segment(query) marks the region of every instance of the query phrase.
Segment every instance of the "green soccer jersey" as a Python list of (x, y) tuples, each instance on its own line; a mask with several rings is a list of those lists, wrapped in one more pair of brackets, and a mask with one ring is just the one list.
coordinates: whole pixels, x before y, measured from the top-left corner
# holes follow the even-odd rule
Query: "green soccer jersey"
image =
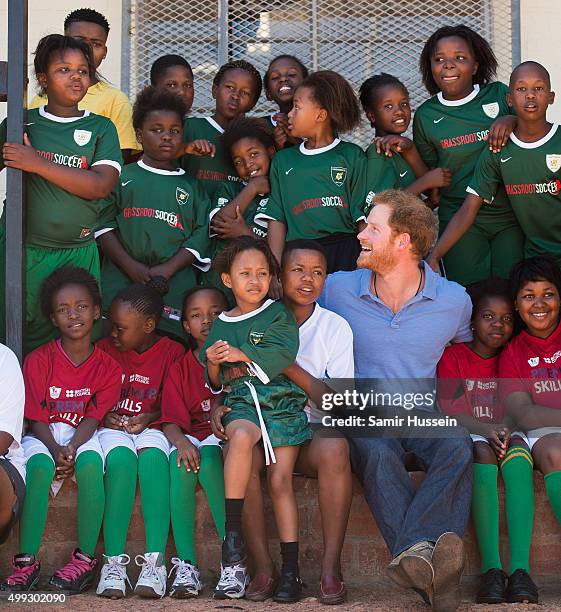
[(287, 226), (286, 241), (302, 238), (315, 239), (334, 234), (355, 234), (356, 222), (364, 217), (366, 155), (357, 145), (336, 138), (330, 145), (319, 149), (307, 150), (303, 144), (282, 150), (275, 155), (271, 164), (270, 175), (271, 192), (267, 203), (256, 215), (256, 221), (278, 220)]
[[(116, 128), (109, 119), (84, 110), (83, 116), (66, 118), (55, 116), (47, 112), (44, 107), (27, 111), (26, 130), (32, 145), (41, 156), (56, 164), (73, 168), (88, 169), (96, 165), (108, 165), (121, 172), (122, 158)], [(75, 248), (92, 242), (98, 217), (103, 205), (103, 200), (87, 200), (66, 191), (36, 174), (28, 173), (26, 177), (26, 243), (37, 246), (51, 248)], [(2, 146), (6, 140), (6, 120), (0, 124), (0, 171), (4, 166), (2, 155)]]
[(232, 317), (222, 312), (212, 326), (206, 341), (201, 350), (199, 359), (206, 364), (206, 350), (218, 340), (222, 340), (239, 349), (249, 358), (251, 362), (222, 363), (220, 367), (221, 383), (225, 386), (238, 386), (248, 380), (258, 388), (260, 383), (264, 385), (275, 384), (279, 378), (286, 379), (281, 372), (295, 361), (299, 346), (299, 329), (291, 312), (280, 302), (267, 300), (262, 306), (250, 313)]
[[(114, 201), (110, 210), (104, 211), (104, 222), (96, 233), (96, 237), (107, 231), (118, 229), (122, 245), (132, 258), (150, 267), (164, 263), (172, 257), (182, 248), (189, 250), (195, 257), (194, 266), (205, 272), (210, 266), (210, 249), (207, 218), (209, 207), (207, 197), (197, 185), (187, 179), (185, 171), (179, 167), (175, 172), (152, 168), (141, 161), (123, 167), (119, 189), (115, 191)], [(164, 298), (165, 307), (161, 327), (177, 334), (181, 334), (180, 326), (182, 298), (185, 291), (197, 283), (196, 271), (190, 266), (178, 271), (168, 282), (169, 289)], [(117, 291), (132, 282), (112, 260), (106, 257), (103, 262), (102, 270), (103, 308), (106, 313)]]
[[(465, 190), (472, 176), (479, 157), (484, 151), (488, 150), (487, 141), (490, 126), (497, 117), (510, 114), (506, 100), (507, 86), (497, 81), (481, 87), (475, 85), (471, 94), (461, 100), (453, 101), (446, 100), (440, 92), (422, 104), (415, 113), (413, 126), (414, 140), (421, 157), (430, 168), (441, 167), (449, 168), (452, 174), (452, 182), (450, 186), (441, 189), (439, 216), (442, 221), (448, 222), (461, 205), (465, 197)], [(478, 216), (478, 223), (487, 221), (494, 223), (503, 219), (507, 224), (513, 221), (514, 216), (504, 192), (498, 192), (493, 205), (481, 210)]]
[[(525, 237), (524, 258), (549, 253), (555, 256), (561, 264), (561, 130), (558, 125), (554, 124), (548, 134), (540, 140), (532, 143), (523, 142), (512, 133), (507, 144), (499, 153), (493, 154), (487, 148), (479, 159), (474, 175), (470, 181), (467, 191), (481, 197), (487, 202), (492, 202), (497, 192), (504, 188)], [(482, 208), (493, 205), (486, 203)]]
[(383, 153), (379, 154), (376, 149), (376, 144), (372, 143), (366, 151), (367, 162), (366, 171), (366, 195), (364, 213), (367, 216), (372, 206), (373, 199), (376, 194), (388, 189), (397, 189), (401, 190), (405, 189), (416, 180), (415, 174), (409, 165), (399, 153), (394, 153), (390, 158)]
[(215, 157), (187, 155), (183, 156), (181, 165), (187, 172), (190, 177), (198, 179), (209, 196), (213, 200), (217, 190), (225, 182), (242, 182), (237, 175), (230, 158), (222, 145), (221, 139), (224, 129), (211, 117), (194, 117), (185, 119), (184, 126), (184, 143), (199, 139), (204, 139), (214, 144), (216, 148)]

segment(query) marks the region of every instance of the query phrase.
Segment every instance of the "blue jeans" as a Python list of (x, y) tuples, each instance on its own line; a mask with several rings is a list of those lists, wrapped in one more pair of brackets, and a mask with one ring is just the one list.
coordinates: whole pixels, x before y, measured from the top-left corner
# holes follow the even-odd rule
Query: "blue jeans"
[[(468, 436), (444, 438), (356, 438), (350, 440), (352, 467), (362, 482), (367, 502), (385, 541), (393, 557), (421, 540), (435, 541), (445, 532), (454, 532), (462, 536), (466, 528), (470, 510), (472, 489), (472, 443)], [(404, 464), (405, 452), (413, 452), (426, 472), (426, 476), (419, 489), (415, 490)]]

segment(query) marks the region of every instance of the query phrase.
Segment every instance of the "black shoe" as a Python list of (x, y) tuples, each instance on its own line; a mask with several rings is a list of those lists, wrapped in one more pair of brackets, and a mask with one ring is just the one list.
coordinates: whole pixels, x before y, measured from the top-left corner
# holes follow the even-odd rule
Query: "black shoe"
[(224, 540), (222, 544), (222, 565), (225, 566), (244, 564), (246, 560), (246, 555), (244, 542), (242, 533), (237, 531), (226, 532)]
[(298, 573), (293, 571), (282, 570), (278, 583), (273, 595), (273, 601), (280, 603), (295, 603), (301, 599), (303, 585)]
[(528, 573), (522, 569), (518, 569), (512, 573), (508, 579), (508, 584), (506, 593), (508, 603), (538, 603), (538, 589)]
[(507, 577), (502, 569), (492, 568), (480, 576), (480, 585), (477, 593), (476, 602), (478, 603), (497, 604), (507, 602), (506, 591), (506, 585)]

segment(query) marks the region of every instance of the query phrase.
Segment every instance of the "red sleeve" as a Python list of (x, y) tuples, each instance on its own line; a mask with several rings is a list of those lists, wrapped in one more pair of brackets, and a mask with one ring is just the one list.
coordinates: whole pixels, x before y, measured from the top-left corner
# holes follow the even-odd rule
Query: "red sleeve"
[(438, 400), (441, 411), (448, 415), (463, 414), (471, 414), (471, 409), (468, 399), (465, 394), (461, 371), (455, 349), (451, 346), (446, 348), (437, 366), (437, 378)]
[(515, 392), (528, 392), (531, 396), (531, 392), (524, 380), (519, 365), (519, 359), (520, 347), (516, 345), (518, 344), (515, 339), (505, 347), (501, 353), (499, 359), (498, 371), (499, 379), (499, 401), (502, 402), (511, 394)]
[(100, 351), (99, 356), (104, 360), (98, 371), (97, 386), (95, 397), (95, 401), (91, 401), (84, 416), (102, 421), (104, 417), (118, 402), (120, 398), (122, 375), (122, 368), (117, 362), (108, 355)]
[(162, 395), (160, 423), (173, 423), (179, 426), (185, 432), (189, 432), (191, 428), (191, 417), (189, 409), (185, 402), (185, 395), (182, 383), (185, 378), (187, 373), (183, 371), (182, 365), (185, 361), (173, 363), (170, 368), (167, 376), (164, 382)]
[(46, 344), (32, 352), (25, 360), (23, 369), (23, 373), (25, 385), (25, 402), (24, 415), (26, 419), (45, 423), (49, 424), (49, 412), (45, 404), (46, 390), (48, 384), (49, 368), (49, 352)]

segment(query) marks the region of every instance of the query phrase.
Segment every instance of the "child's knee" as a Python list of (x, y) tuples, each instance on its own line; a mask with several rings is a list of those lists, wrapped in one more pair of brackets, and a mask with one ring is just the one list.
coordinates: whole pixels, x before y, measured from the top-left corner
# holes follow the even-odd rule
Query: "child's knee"
[(495, 454), (490, 445), (484, 442), (479, 441), (474, 443), (473, 448), (473, 462), (481, 464), (497, 464), (497, 459)]
[(349, 448), (347, 440), (343, 438), (321, 438), (317, 448), (317, 455), (318, 471), (326, 470), (338, 472), (349, 470), (350, 468)]
[(259, 431), (257, 427), (252, 424), (248, 424), (249, 426), (235, 424), (238, 426), (232, 427), (229, 431), (227, 427), (226, 433), (228, 437), (228, 442), (230, 447), (229, 451), (230, 453), (233, 449), (251, 451), (259, 439)]
[(291, 471), (277, 469), (269, 471), (267, 479), (268, 483), (269, 493), (272, 497), (289, 493), (293, 491), (293, 475)]

